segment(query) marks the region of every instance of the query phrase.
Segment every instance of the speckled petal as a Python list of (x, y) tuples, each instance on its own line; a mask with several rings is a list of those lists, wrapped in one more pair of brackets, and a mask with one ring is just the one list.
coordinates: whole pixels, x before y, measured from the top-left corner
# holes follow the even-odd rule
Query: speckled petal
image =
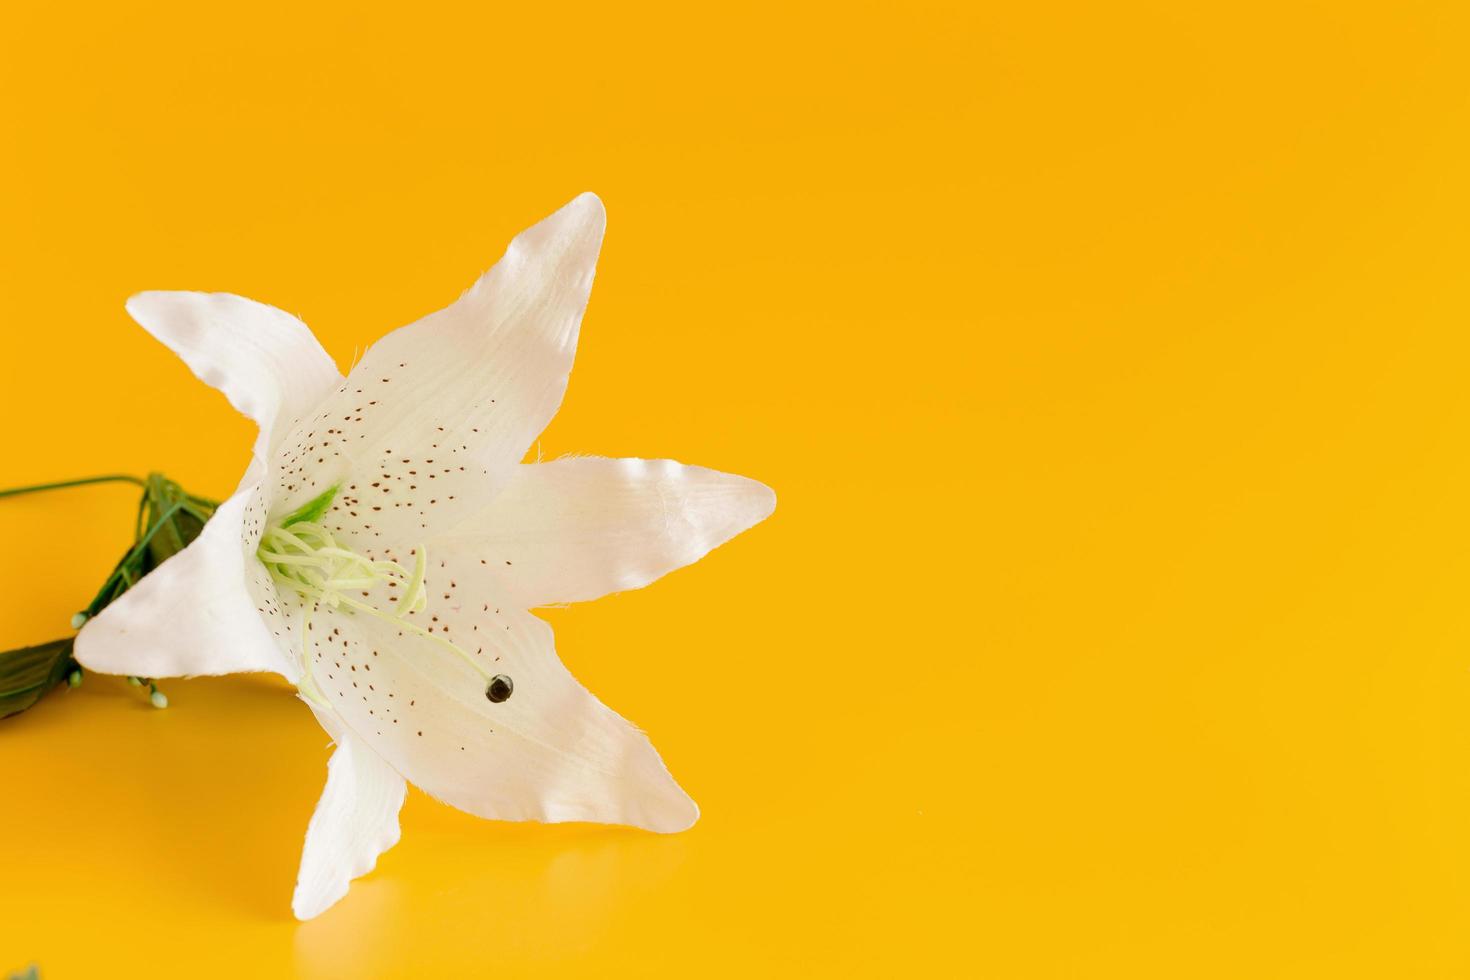
[(775, 507), (775, 494), (765, 485), (743, 477), (665, 460), (578, 457), (520, 466), (506, 489), (450, 536), (429, 542), (429, 554), (454, 557), (456, 569), (468, 580), (487, 571), (495, 576), (519, 603), (528, 607), (593, 599), (612, 592), (640, 588), (671, 571), (697, 561), (713, 549), (767, 517)]
[(454, 304), (389, 334), (373, 345), (334, 393), (286, 438), (273, 469), (277, 490), (272, 502), (273, 519), (337, 484), (343, 493), (325, 523), (359, 545), (413, 543), (431, 530), (446, 528), (484, 505), (500, 489), (559, 405), (566, 387), (605, 225), (602, 205), (594, 195), (584, 194), (514, 239), (503, 258)]
[[(428, 610), (408, 617), (411, 622), (459, 645), (478, 665), (473, 667), (443, 644), (362, 613), (320, 609), (311, 616), (312, 678), (342, 720), (407, 779), (435, 797), (478, 816), (505, 820), (586, 821), (630, 824), (661, 832), (681, 831), (697, 819), (697, 807), (675, 783), (645, 735), (602, 704), (571, 677), (555, 654), (550, 626), (483, 589), (464, 591), (431, 559)], [(504, 674), (513, 684), (513, 695), (498, 704), (487, 698), (487, 679)]]

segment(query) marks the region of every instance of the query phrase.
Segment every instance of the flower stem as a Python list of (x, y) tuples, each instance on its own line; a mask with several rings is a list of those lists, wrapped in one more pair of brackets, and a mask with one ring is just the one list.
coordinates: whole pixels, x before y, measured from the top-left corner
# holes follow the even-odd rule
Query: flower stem
[[(145, 480), (121, 473), (0, 490), (0, 498), (43, 491), (111, 482), (129, 482), (144, 489), (137, 509), (133, 542), (91, 602), (72, 618), (72, 628), (79, 628), (162, 563), (182, 550), (200, 534), (217, 506), (213, 500), (186, 492), (175, 482), (155, 472)], [(65, 681), (76, 687), (82, 673), (72, 654), (72, 638), (17, 650), (0, 652), (0, 718), (27, 709), (50, 690)], [(166, 707), (167, 697), (150, 682), (149, 695), (154, 707)]]
[(113, 474), (73, 480), (48, 483), (4, 489), (0, 491), (0, 498), (38, 492), (109, 482), (128, 482), (140, 487), (146, 487), (146, 481), (131, 475)]

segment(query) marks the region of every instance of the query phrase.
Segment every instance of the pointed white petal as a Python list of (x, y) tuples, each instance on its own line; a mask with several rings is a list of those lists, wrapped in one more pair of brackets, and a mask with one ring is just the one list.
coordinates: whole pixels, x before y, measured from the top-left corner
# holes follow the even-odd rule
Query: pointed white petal
[(294, 681), (298, 675), (298, 665), (278, 646), (251, 596), (250, 578), (264, 571), (247, 542), (244, 515), (256, 490), (248, 487), (221, 504), (196, 541), (158, 567), (84, 626), (76, 639), (75, 656), (84, 667), (101, 672), (157, 678), (259, 671), (276, 672)]
[(295, 916), (302, 921), (316, 917), (346, 895), (350, 881), (374, 869), (378, 856), (396, 844), (400, 838), (399, 813), (406, 796), (406, 782), (386, 762), (328, 712), (312, 708), (337, 745), (328, 765), (328, 777), (323, 794), (309, 824), (292, 904)]
[(522, 605), (531, 606), (590, 600), (612, 592), (640, 588), (672, 570), (694, 562), (714, 548), (767, 517), (775, 507), (775, 494), (756, 480), (665, 460), (580, 457), (520, 466), (505, 490), (443, 541), (430, 541), (430, 555), (454, 555), (465, 576), (474, 576), (477, 566), (500, 579)]
[(224, 393), (233, 407), (257, 423), (260, 430), (255, 449), (257, 458), (269, 459), (269, 450), (299, 417), (315, 407), (340, 380), (336, 366), (303, 322), (281, 310), (237, 296), (220, 293), (150, 291), (137, 294), (126, 303), (129, 314), (150, 333), (180, 356), (199, 379)]
[(503, 258), (454, 304), (379, 339), (331, 396), (288, 436), (277, 455), (272, 517), (279, 517), (337, 483), (352, 490), (357, 506), (342, 500), (338, 516), (345, 524), (371, 524), (356, 542), (422, 540), (424, 528), (449, 526), (490, 500), (560, 405), (565, 388), (606, 222), (598, 198), (586, 193), (514, 239)]
[[(675, 783), (645, 735), (603, 705), (572, 678), (556, 657), (550, 627), (485, 590), (463, 591), (430, 556), (429, 609), (409, 616), (409, 621), (461, 646), (478, 666), (474, 667), (441, 643), (360, 612), (316, 610), (307, 634), (313, 645), (311, 676), (342, 720), (404, 776), (433, 796), (478, 816), (505, 820), (586, 821), (630, 824), (665, 833), (686, 829), (697, 817), (697, 807)], [(499, 674), (512, 679), (513, 695), (498, 704), (487, 699), (487, 677)]]

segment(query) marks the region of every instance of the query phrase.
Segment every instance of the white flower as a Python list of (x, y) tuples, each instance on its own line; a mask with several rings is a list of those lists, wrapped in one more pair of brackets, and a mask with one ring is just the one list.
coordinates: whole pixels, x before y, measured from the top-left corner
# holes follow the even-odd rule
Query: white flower
[(626, 823), (665, 833), (687, 829), (699, 815), (642, 733), (594, 698), (561, 666), (549, 627), (526, 610), (637, 588), (703, 555), (772, 512), (775, 495), (756, 481), (665, 460), (570, 458), (532, 465), (519, 462), (562, 402), (605, 224), (601, 201), (586, 193), (514, 239), (502, 260), (451, 306), (384, 336), (343, 379), (303, 322), (274, 308), (227, 294), (149, 291), (128, 301), (130, 315), (259, 426), (252, 465), (196, 541), (87, 624), (77, 638), (76, 657), (94, 671), (153, 677), (271, 671), (290, 679), (336, 743), (324, 792), (308, 828), (292, 909), (303, 920), (326, 910), (397, 841), (407, 779), (446, 803), (490, 819)]

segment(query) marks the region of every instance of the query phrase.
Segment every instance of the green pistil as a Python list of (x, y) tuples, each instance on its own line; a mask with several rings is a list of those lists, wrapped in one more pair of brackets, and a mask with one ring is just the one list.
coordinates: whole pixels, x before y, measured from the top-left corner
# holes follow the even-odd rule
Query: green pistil
[(306, 522), (315, 522), (327, 512), (340, 488), (340, 484), (330, 488), (308, 502), (286, 517), (282, 522), (282, 527), (288, 527), (294, 524)]
[[(311, 675), (308, 627), (312, 613), (321, 606), (369, 615), (403, 630), (438, 643), (453, 652), (489, 681), (491, 676), (473, 656), (444, 637), (406, 620), (407, 614), (427, 608), (426, 584), (427, 556), (423, 544), (414, 549), (415, 563), (412, 573), (397, 561), (370, 558), (341, 545), (328, 528), (316, 522), (330, 507), (339, 488), (334, 486), (264, 531), (256, 554), (278, 587), (292, 590), (310, 602), (301, 628), (303, 648), (303, 678), (299, 688), (311, 701), (325, 705), (325, 699)], [(398, 583), (404, 588), (391, 613), (346, 594), (351, 591), (365, 592), (388, 583)]]

